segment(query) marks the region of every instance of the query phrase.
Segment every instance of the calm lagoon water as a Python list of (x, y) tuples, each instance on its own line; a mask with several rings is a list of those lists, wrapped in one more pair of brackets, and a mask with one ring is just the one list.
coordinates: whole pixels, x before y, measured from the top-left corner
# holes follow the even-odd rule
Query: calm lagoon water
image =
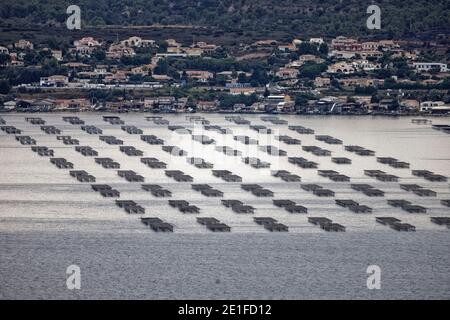
[[(167, 144), (178, 145), (194, 156), (200, 156), (213, 163), (216, 169), (226, 169), (243, 177), (244, 183), (257, 183), (273, 191), (276, 199), (290, 199), (308, 208), (308, 214), (292, 214), (272, 205), (272, 198), (258, 198), (242, 190), (238, 184), (225, 182), (211, 175), (210, 170), (194, 168), (183, 158), (173, 158), (158, 146), (145, 144), (138, 135), (130, 135), (102, 120), (102, 114), (73, 114), (102, 129), (104, 135), (113, 135), (144, 152), (145, 156), (157, 158), (168, 163), (168, 168), (181, 170), (194, 177), (194, 183), (207, 183), (225, 193), (224, 199), (238, 199), (257, 208), (254, 215), (239, 215), (222, 206), (219, 198), (207, 198), (192, 190), (189, 183), (177, 183), (165, 176), (164, 171), (151, 169), (140, 162), (138, 157), (128, 157), (113, 147), (61, 119), (69, 114), (35, 114), (74, 138), (98, 151), (100, 157), (110, 157), (119, 162), (123, 169), (135, 171), (145, 177), (147, 183), (157, 183), (173, 192), (173, 199), (185, 199), (200, 208), (202, 217), (213, 216), (232, 227), (230, 234), (213, 234), (196, 222), (196, 216), (182, 213), (168, 206), (167, 199), (155, 198), (141, 189), (139, 183), (128, 183), (118, 177), (114, 170), (107, 170), (96, 164), (92, 158), (83, 156), (26, 121), (24, 113), (1, 115), (8, 125), (13, 125), (55, 151), (55, 156), (65, 158), (74, 163), (76, 169), (85, 170), (97, 177), (97, 183), (108, 183), (121, 191), (121, 199), (134, 200), (146, 208), (146, 216), (156, 216), (175, 225), (174, 233), (164, 234), (154, 233), (144, 226), (136, 215), (128, 215), (111, 201), (91, 191), (90, 184), (82, 184), (31, 151), (29, 147), (20, 145), (12, 136), (0, 131), (0, 299), (110, 298), (163, 299), (321, 299), (325, 298), (338, 299), (450, 299), (450, 229), (430, 223), (430, 216), (450, 216), (450, 210), (440, 204), (439, 199), (450, 199), (449, 183), (430, 182), (411, 175), (410, 169), (395, 169), (377, 162), (375, 157), (359, 157), (344, 150), (342, 145), (329, 145), (315, 140), (313, 135), (300, 135), (284, 126), (277, 126), (261, 121), (259, 116), (243, 115), (254, 124), (262, 124), (273, 128), (275, 135), (263, 135), (226, 121), (224, 115), (203, 114), (213, 124), (229, 127), (235, 134), (245, 134), (287, 151), (289, 156), (303, 157), (319, 163), (319, 169), (335, 170), (351, 177), (353, 183), (368, 183), (386, 192), (385, 198), (370, 198), (351, 189), (349, 183), (336, 183), (317, 175), (316, 170), (302, 169), (287, 162), (287, 158), (258, 153), (256, 146), (245, 146), (234, 141), (232, 135), (224, 136), (212, 131), (203, 132), (183, 115), (162, 115), (172, 123), (192, 127), (194, 132), (214, 138), (218, 145), (227, 145), (271, 163), (273, 169), (288, 170), (302, 177), (302, 183), (317, 183), (336, 192), (336, 198), (319, 198), (301, 189), (299, 183), (286, 183), (270, 175), (270, 170), (255, 170), (233, 157), (228, 157), (214, 150), (214, 145), (204, 146), (191, 140), (189, 135), (180, 135), (144, 119), (147, 114), (120, 114), (127, 125), (134, 125), (165, 140)], [(434, 130), (428, 125), (411, 124), (411, 118), (321, 117), (279, 116), (293, 125), (302, 125), (343, 140), (345, 145), (354, 144), (376, 151), (378, 156), (391, 156), (410, 163), (412, 169), (425, 169), (450, 177), (450, 135)], [(400, 177), (400, 183), (415, 183), (438, 192), (437, 198), (423, 198), (400, 189), (397, 182), (380, 182), (364, 175), (364, 169), (379, 169)], [(352, 165), (332, 164), (330, 157), (317, 157), (302, 150), (301, 146), (281, 144), (272, 137), (281, 134), (301, 139), (303, 145), (316, 145), (332, 151), (333, 156), (344, 156), (353, 159)], [(392, 216), (417, 226), (415, 233), (399, 233), (375, 222), (375, 216)], [(269, 233), (253, 222), (253, 216), (270, 216), (289, 226), (289, 233)], [(307, 221), (308, 216), (324, 216), (347, 227), (345, 233), (327, 233)], [(428, 214), (410, 214), (387, 205), (386, 199), (405, 199), (428, 208)], [(81, 290), (71, 291), (66, 288), (66, 267), (72, 264), (80, 265), (82, 275)], [(373, 214), (355, 214), (334, 204), (334, 199), (352, 199), (373, 208)], [(366, 267), (375, 264), (382, 269), (382, 290), (367, 290)], [(448, 124), (448, 118), (435, 118), (433, 124)]]

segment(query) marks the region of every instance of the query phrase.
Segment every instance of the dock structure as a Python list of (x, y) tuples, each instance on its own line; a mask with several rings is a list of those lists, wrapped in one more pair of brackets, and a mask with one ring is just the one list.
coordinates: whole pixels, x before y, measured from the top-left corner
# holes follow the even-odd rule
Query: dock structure
[(329, 150), (324, 149), (317, 146), (303, 146), (302, 149), (303, 150), (307, 152), (311, 153), (317, 156), (331, 156), (331, 151)]
[(81, 130), (82, 130), (89, 134), (94, 135), (102, 134), (104, 132), (101, 129), (96, 127), (92, 125), (83, 125), (81, 126)]
[(203, 135), (192, 135), (191, 139), (194, 141), (198, 142), (204, 145), (214, 144), (215, 142), (215, 140), (208, 137), (209, 136)]
[(98, 156), (98, 152), (89, 146), (76, 146), (74, 150), (80, 153), (84, 156), (90, 157), (91, 156)]
[(226, 155), (229, 156), (241, 156), (242, 154), (242, 152), (240, 151), (227, 146), (216, 146), (215, 149), (216, 151), (221, 152)]
[(437, 195), (438, 194), (434, 191), (429, 189), (419, 188), (421, 189), (416, 189), (412, 191), (415, 194), (421, 197), (436, 197)]
[(150, 192), (153, 196), (158, 197), (170, 197), (172, 196), (172, 192), (166, 189), (165, 189), (159, 185), (155, 184), (143, 184), (142, 187), (143, 190)]
[(334, 157), (330, 159), (333, 161), (331, 162), (338, 164), (351, 164), (352, 162), (352, 160), (348, 158), (344, 157)]
[(372, 213), (372, 208), (369, 207), (364, 205), (361, 205), (357, 202), (353, 200), (335, 200), (336, 204), (343, 207), (347, 208), (351, 211), (357, 213)]
[(155, 169), (163, 169), (167, 168), (167, 164), (164, 162), (163, 162), (156, 158), (152, 157), (146, 157), (140, 159), (142, 163), (146, 165), (150, 168)]
[(419, 185), (415, 184), (402, 184), (401, 183), (400, 188), (407, 191), (412, 192), (417, 195), (423, 197), (436, 197), (437, 195), (438, 194), (434, 191), (429, 189), (426, 189)]
[(108, 169), (120, 169), (120, 167), (121, 167), (119, 163), (110, 158), (95, 158), (95, 162), (103, 167), (103, 168)]
[(143, 134), (143, 130), (136, 127), (136, 126), (131, 125), (127, 125), (125, 126), (121, 126), (121, 130), (127, 132), (128, 134), (132, 134), (141, 135)]
[(233, 212), (240, 214), (253, 214), (255, 210), (255, 208), (251, 206), (247, 205), (245, 205), (242, 201), (236, 200), (221, 200), (222, 205), (223, 205), (228, 208), (231, 208)]
[(347, 208), (351, 206), (359, 205), (359, 203), (353, 200), (344, 200), (338, 199), (340, 200), (335, 200), (335, 203), (340, 206), (343, 207)]
[(397, 182), (399, 178), (400, 177), (394, 176), (396, 175), (387, 174), (386, 172), (379, 170), (364, 170), (364, 174), (370, 177), (372, 177), (380, 181), (387, 182)]
[(27, 117), (26, 116), (25, 121), (34, 125), (45, 125), (46, 123), (46, 121), (39, 117)]
[(114, 198), (120, 197), (120, 193), (118, 190), (114, 189), (109, 185), (103, 184), (94, 184), (96, 185), (91, 185), (92, 189), (96, 192), (98, 192), (101, 196), (105, 197)]
[(416, 118), (412, 119), (411, 118), (411, 122), (417, 124), (425, 124), (432, 123), (432, 121), (428, 119)]
[(119, 149), (120, 151), (128, 156), (141, 157), (144, 155), (144, 152), (135, 148), (136, 147), (130, 146), (120, 146)]
[(447, 177), (444, 176), (427, 170), (412, 170), (412, 172), (413, 176), (425, 178), (423, 179), (433, 182), (445, 182), (447, 181)]
[(0, 126), (0, 130), (1, 130), (8, 134), (13, 134), (17, 135), (22, 133), (23, 132), (19, 129), (13, 126)]
[(360, 146), (352, 145), (348, 145), (344, 147), (345, 150), (356, 154), (360, 156), (375, 156), (375, 151), (370, 150)]
[(99, 136), (99, 139), (104, 142), (110, 145), (123, 145), (124, 141), (113, 136)]
[(119, 177), (123, 178), (129, 182), (144, 182), (145, 178), (143, 176), (139, 175), (135, 172), (131, 170), (118, 170), (117, 173)]
[(450, 207), (450, 200), (444, 199), (446, 200), (441, 200), (440, 203), (445, 206)]
[(301, 177), (288, 171), (284, 170), (279, 170), (277, 171), (272, 171), (271, 174), (273, 176), (281, 179), (286, 182), (299, 182), (301, 181)]
[(205, 125), (204, 128), (207, 131), (214, 131), (224, 135), (227, 134), (232, 134), (232, 130), (231, 130), (227, 128), (222, 128), (221, 126), (217, 125)]
[(79, 145), (79, 143), (80, 143), (78, 139), (75, 139), (70, 136), (58, 136), (56, 137), (58, 141), (62, 141), (64, 145)]
[(73, 169), (74, 167), (73, 163), (69, 162), (64, 158), (51, 158), (50, 161), (53, 164), (58, 168), (61, 169)]
[(43, 146), (32, 146), (31, 149), (32, 151), (37, 153), (40, 156), (53, 157), (54, 155), (54, 150), (47, 148), (49, 147)]
[(308, 128), (298, 125), (292, 125), (288, 127), (290, 131), (291, 130), (297, 132), (299, 134), (313, 134), (316, 132), (312, 129)]
[(191, 186), (193, 190), (194, 190), (201, 193), (203, 195), (209, 197), (223, 197), (223, 192), (210, 186), (211, 185), (203, 184), (192, 184)]
[(317, 225), (322, 229), (329, 232), (345, 232), (346, 228), (342, 225), (335, 223), (330, 219), (323, 217), (309, 217), (307, 222), (313, 223), (311, 224)]
[(176, 208), (181, 212), (183, 213), (196, 214), (200, 212), (200, 210), (197, 206), (191, 205), (190, 204), (188, 201), (182, 200), (168, 200), (169, 205), (172, 207)]
[(384, 225), (388, 226), (393, 229), (397, 231), (412, 232), (416, 231), (416, 227), (412, 225), (407, 223), (402, 223), (399, 219), (391, 217), (376, 217), (376, 221), (381, 224)]
[(287, 154), (287, 152), (283, 150), (281, 150), (274, 146), (268, 145), (262, 145), (258, 147), (258, 149), (270, 155), (275, 156), (286, 156)]
[(240, 116), (227, 116), (226, 115), (225, 120), (232, 122), (233, 122), (238, 125), (249, 125), (252, 123), (249, 120), (245, 119)]
[(391, 217), (376, 217), (376, 221), (381, 224), (388, 226), (393, 229), (397, 231), (412, 232), (416, 231), (416, 227), (412, 225), (407, 223), (402, 223), (399, 219)]
[(205, 226), (207, 229), (213, 232), (229, 232), (231, 231), (231, 227), (221, 222), (217, 219), (212, 217), (198, 217), (197, 220), (198, 223)]
[(188, 154), (187, 152), (180, 148), (176, 146), (169, 146), (163, 145), (162, 148), (162, 150), (169, 153), (174, 156), (187, 156)]
[(318, 163), (311, 161), (308, 160), (302, 157), (288, 157), (289, 164), (290, 163), (294, 164), (304, 169), (314, 169), (318, 167)]
[(289, 145), (301, 145), (301, 140), (293, 138), (287, 135), (278, 135), (280, 136), (275, 136), (275, 139)]
[(316, 135), (315, 138), (318, 141), (324, 142), (328, 144), (334, 144), (336, 145), (343, 144), (343, 141), (341, 140), (328, 135)]
[(104, 121), (112, 125), (123, 125), (125, 122), (118, 116), (103, 116), (103, 121)]
[(307, 208), (300, 205), (299, 205), (293, 201), (289, 200), (273, 200), (273, 203), (275, 206), (283, 208), (290, 213), (307, 213), (308, 211), (308, 209)]
[(417, 205), (412, 205), (410, 201), (402, 200), (398, 200), (392, 199), (394, 200), (387, 200), (387, 202), (390, 206), (400, 208), (405, 211), (409, 213), (426, 213), (427, 209), (424, 207)]
[(225, 181), (228, 182), (242, 182), (242, 177), (238, 176), (227, 170), (212, 170), (213, 177), (214, 176), (220, 178)]
[(272, 129), (265, 127), (267, 126), (259, 125), (250, 125), (249, 127), (250, 129), (255, 131), (261, 134), (270, 134), (272, 133)]
[(165, 222), (159, 218), (153, 217), (144, 217), (140, 219), (142, 223), (147, 226), (151, 229), (156, 232), (173, 232), (174, 228), (172, 224)]
[(266, 189), (261, 186), (257, 184), (241, 184), (241, 188), (246, 191), (249, 192), (258, 197), (273, 197), (274, 195), (274, 193), (270, 190)]
[(201, 158), (194, 157), (190, 157), (186, 159), (187, 163), (191, 164), (200, 169), (211, 169), (215, 166), (213, 164), (208, 162)]
[(71, 172), (70, 170), (70, 175), (75, 178), (80, 182), (89, 182), (89, 183), (97, 181), (96, 180), (96, 178), (92, 175), (88, 174), (86, 171), (82, 170), (72, 170)]
[(62, 118), (64, 122), (70, 123), (72, 125), (83, 125), (86, 123), (78, 117), (74, 116), (67, 116), (69, 117), (64, 117)]
[(265, 162), (257, 158), (253, 157), (244, 157), (243, 159), (242, 157), (242, 162), (251, 166), (254, 168), (259, 169), (266, 168), (270, 168), (271, 164), (269, 162)]
[(323, 177), (326, 177), (335, 182), (345, 182), (350, 181), (350, 177), (341, 174), (336, 171), (332, 170), (318, 170), (318, 174)]
[(262, 226), (267, 230), (271, 232), (288, 232), (288, 228), (286, 225), (279, 223), (276, 219), (268, 217), (255, 217), (254, 220), (255, 223)]
[(23, 145), (36, 145), (37, 141), (29, 136), (15, 136), (16, 140)]
[(129, 214), (145, 214), (145, 208), (139, 205), (134, 201), (130, 200), (116, 200), (116, 205), (120, 208), (124, 209), (125, 212)]
[(431, 222), (432, 222), (438, 225), (445, 226), (450, 229), (450, 217), (432, 217), (430, 218)]
[(413, 191), (417, 189), (423, 189), (423, 187), (419, 185), (415, 184), (400, 184), (400, 188), (406, 191)]
[(169, 125), (168, 128), (171, 131), (173, 131), (179, 134), (192, 134), (192, 130), (188, 129), (183, 126), (177, 125)]
[(321, 197), (334, 197), (335, 194), (334, 191), (327, 189), (326, 189), (319, 185), (315, 184), (303, 184), (302, 183), (301, 188), (306, 191), (311, 192), (315, 195)]
[(188, 175), (183, 172), (179, 170), (166, 170), (165, 172), (166, 176), (167, 176), (173, 179), (178, 182), (191, 182), (194, 180), (192, 176)]
[(47, 134), (51, 134), (53, 135), (57, 134), (61, 134), (62, 131), (54, 126), (40, 126), (41, 130)]
[(390, 157), (377, 157), (377, 160), (379, 163), (386, 164), (394, 168), (409, 168), (410, 166), (410, 164), (406, 162), (400, 161), (394, 158)]
[(242, 135), (238, 135), (233, 137), (234, 140), (242, 143), (246, 145), (257, 145), (258, 143), (259, 142), (255, 139), (249, 137), (249, 136)]
[(161, 139), (154, 135), (141, 135), (141, 140), (151, 145), (162, 145), (164, 144), (164, 140)]
[(374, 187), (368, 184), (351, 184), (351, 188), (357, 191), (361, 192), (366, 195), (370, 197), (383, 197), (385, 193), (382, 190), (374, 188)]

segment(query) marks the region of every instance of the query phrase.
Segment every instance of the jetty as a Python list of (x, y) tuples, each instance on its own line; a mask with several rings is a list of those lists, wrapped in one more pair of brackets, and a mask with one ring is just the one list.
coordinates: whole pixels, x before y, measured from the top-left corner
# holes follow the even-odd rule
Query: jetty
[(198, 217), (197, 220), (198, 223), (205, 226), (207, 229), (213, 232), (229, 232), (231, 231), (231, 227), (221, 222), (217, 219), (212, 217)]
[(88, 174), (86, 171), (82, 170), (72, 170), (71, 172), (70, 170), (70, 175), (75, 178), (80, 182), (89, 182), (89, 183), (97, 181), (96, 180), (96, 178), (92, 175)]
[(168, 200), (169, 205), (172, 207), (176, 208), (181, 212), (183, 213), (196, 214), (200, 212), (200, 210), (197, 206), (191, 205), (190, 204), (188, 201), (182, 200)]
[(103, 168), (108, 169), (120, 169), (120, 164), (112, 159), (110, 158), (95, 158), (95, 162), (103, 167)]
[(266, 145), (262, 145), (258, 147), (258, 149), (270, 155), (275, 156), (286, 156), (287, 154), (287, 152), (283, 150), (281, 150), (274, 146)]
[(277, 171), (272, 171), (271, 174), (273, 176), (281, 179), (286, 182), (299, 182), (301, 181), (301, 177), (288, 171), (284, 170), (279, 170)]
[(158, 197), (170, 197), (172, 196), (172, 192), (168, 190), (163, 188), (162, 186), (155, 184), (143, 184), (142, 187), (143, 190), (150, 192), (153, 196)]
[(142, 157), (144, 154), (144, 152), (135, 148), (136, 147), (130, 146), (120, 146), (119, 149), (120, 151), (128, 156), (138, 157)]
[(164, 140), (161, 139), (154, 135), (141, 135), (141, 140), (151, 145), (162, 145), (164, 144)]
[(136, 203), (135, 201), (129, 200), (116, 200), (116, 205), (120, 208), (124, 209), (125, 212), (129, 214), (145, 214), (145, 208), (144, 208)]
[(117, 173), (119, 177), (123, 178), (129, 182), (144, 182), (144, 177), (131, 170), (118, 170)]
[(87, 133), (93, 135), (101, 134), (104, 132), (101, 129), (91, 125), (83, 125), (82, 127), (81, 125), (81, 129)]
[(268, 162), (261, 161), (260, 159), (253, 157), (244, 157), (243, 159), (242, 157), (242, 162), (249, 165), (254, 168), (258, 169), (265, 168), (270, 168), (271, 164)]
[(142, 163), (153, 169), (164, 169), (168, 166), (167, 165), (165, 162), (159, 161), (159, 159), (152, 157), (146, 157), (140, 159), (141, 163)]
[(47, 148), (49, 147), (43, 146), (32, 146), (31, 149), (32, 151), (37, 153), (40, 156), (49, 156), (53, 157), (54, 155), (54, 150)]
[(187, 156), (188, 154), (187, 152), (180, 148), (175, 146), (169, 146), (163, 145), (162, 148), (162, 150), (171, 154), (171, 155), (178, 156)]
[(73, 163), (69, 162), (64, 158), (51, 158), (50, 161), (53, 164), (58, 168), (61, 169), (73, 169), (74, 167)]
[(54, 126), (41, 126), (40, 129), (47, 134), (61, 134), (62, 131)]
[(117, 138), (113, 136), (99, 136), (99, 139), (104, 142), (110, 145), (123, 145), (124, 141)]
[(172, 224), (165, 222), (159, 218), (153, 217), (144, 217), (140, 219), (142, 223), (147, 226), (151, 229), (156, 232), (173, 232), (174, 228)]

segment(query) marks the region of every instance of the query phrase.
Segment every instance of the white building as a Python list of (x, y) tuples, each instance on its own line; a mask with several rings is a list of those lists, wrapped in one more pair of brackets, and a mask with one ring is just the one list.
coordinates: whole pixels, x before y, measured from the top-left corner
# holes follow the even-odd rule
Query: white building
[(446, 105), (443, 101), (425, 101), (420, 104), (420, 112), (429, 113), (449, 113), (450, 111), (450, 105)]
[(444, 63), (424, 62), (416, 62), (418, 63), (413, 63), (414, 68), (419, 72), (429, 72), (433, 70), (437, 70), (440, 72), (448, 72), (449, 70), (448, 66)]

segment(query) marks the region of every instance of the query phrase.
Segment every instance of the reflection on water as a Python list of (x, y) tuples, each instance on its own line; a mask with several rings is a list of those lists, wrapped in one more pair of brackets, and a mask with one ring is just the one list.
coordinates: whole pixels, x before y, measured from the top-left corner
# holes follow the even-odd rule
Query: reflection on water
[[(333, 198), (319, 198), (301, 189), (299, 183), (287, 183), (270, 175), (270, 170), (256, 170), (242, 163), (238, 157), (230, 157), (214, 150), (214, 145), (202, 145), (191, 140), (189, 135), (180, 135), (146, 120), (144, 114), (119, 115), (128, 124), (143, 129), (145, 134), (152, 134), (214, 164), (216, 169), (228, 170), (243, 177), (243, 183), (257, 183), (275, 192), (275, 199), (290, 199), (308, 208), (308, 215), (292, 214), (273, 206), (271, 198), (258, 198), (242, 190), (238, 184), (227, 183), (213, 176), (209, 169), (198, 169), (187, 163), (184, 157), (172, 157), (157, 145), (148, 145), (137, 135), (130, 135), (120, 129), (103, 121), (100, 114), (75, 114), (90, 124), (101, 128), (104, 135), (113, 135), (142, 151), (146, 157), (155, 157), (167, 163), (169, 169), (181, 170), (194, 177), (194, 183), (206, 183), (224, 192), (226, 199), (238, 199), (256, 208), (255, 216), (270, 216), (289, 226), (289, 235), (272, 234), (255, 224), (250, 215), (238, 215), (221, 205), (219, 198), (207, 198), (191, 189), (189, 183), (178, 183), (164, 175), (164, 170), (150, 169), (140, 162), (139, 157), (129, 157), (119, 151), (118, 146), (111, 146), (73, 126), (62, 121), (62, 115), (50, 114), (37, 115), (74, 138), (98, 151), (100, 157), (109, 157), (120, 163), (122, 169), (135, 171), (145, 177), (147, 183), (156, 183), (172, 191), (174, 199), (184, 199), (201, 208), (200, 216), (213, 216), (232, 227), (232, 235), (218, 235), (210, 233), (195, 221), (196, 216), (184, 214), (168, 206), (166, 199), (156, 198), (142, 190), (139, 183), (127, 183), (112, 170), (106, 170), (94, 162), (93, 158), (85, 157), (24, 120), (25, 115), (1, 115), (6, 121), (36, 139), (38, 144), (53, 148), (57, 157), (63, 157), (74, 163), (76, 169), (85, 170), (97, 178), (97, 183), (106, 183), (121, 191), (121, 199), (134, 200), (146, 208), (146, 216), (157, 216), (175, 225), (175, 234), (153, 234), (133, 216), (116, 207), (113, 200), (103, 198), (92, 191), (89, 185), (80, 183), (19, 143), (12, 137), (0, 132), (0, 243), (2, 282), (0, 294), (6, 297), (72, 297), (61, 288), (53, 286), (58, 268), (74, 257), (87, 265), (93, 273), (88, 276), (94, 282), (102, 280), (101, 267), (113, 273), (117, 283), (92, 285), (79, 297), (190, 298), (317, 298), (324, 297), (449, 298), (449, 270), (448, 229), (430, 223), (429, 216), (450, 216), (449, 210), (440, 204), (439, 199), (450, 199), (449, 183), (430, 182), (411, 175), (410, 169), (395, 169), (377, 162), (374, 157), (359, 157), (344, 150), (342, 145), (329, 145), (315, 140), (313, 135), (300, 135), (284, 126), (277, 126), (261, 121), (258, 116), (244, 115), (255, 124), (270, 126), (275, 132), (271, 137), (225, 121), (224, 115), (204, 114), (211, 123), (231, 128), (235, 135), (247, 135), (286, 151), (289, 156), (303, 157), (319, 163), (319, 169), (335, 170), (350, 177), (353, 183), (368, 183), (386, 192), (385, 198), (370, 198), (350, 188), (350, 183), (334, 182), (319, 176), (315, 169), (303, 169), (287, 162), (287, 157), (274, 157), (258, 151), (258, 146), (246, 146), (216, 132), (193, 127), (195, 133), (204, 134), (216, 140), (218, 145), (225, 145), (272, 163), (272, 168), (287, 170), (302, 177), (302, 183), (317, 183), (336, 192), (336, 199), (351, 199), (374, 208), (372, 215), (356, 214), (335, 205)], [(377, 156), (389, 156), (411, 163), (411, 169), (424, 169), (448, 176), (450, 169), (450, 136), (423, 125), (412, 124), (410, 118), (328, 117), (280, 116), (291, 124), (313, 128), (317, 134), (328, 134), (343, 140), (345, 145), (351, 144), (360, 145), (377, 152)], [(415, 183), (438, 192), (437, 198), (424, 198), (401, 190), (396, 182), (380, 182), (364, 175), (364, 169), (378, 169), (400, 177), (400, 183)], [(381, 263), (390, 274), (390, 289), (373, 295), (365, 288), (365, 265)], [(297, 145), (287, 145), (274, 139), (274, 135), (288, 135), (301, 140), (303, 145), (316, 145), (332, 151), (333, 155), (352, 158), (352, 165), (338, 165), (331, 162), (330, 157), (317, 157), (304, 151)], [(374, 217), (379, 215), (396, 217), (417, 227), (417, 233), (400, 234), (376, 223)], [(328, 234), (307, 222), (307, 216), (325, 216), (347, 227), (346, 234)], [(427, 208), (428, 214), (410, 214), (387, 205), (386, 199), (404, 199)], [(26, 265), (49, 281), (38, 284), (45, 289), (26, 291), (29, 286), (36, 287), (24, 274)], [(163, 115), (173, 124), (193, 126), (184, 115)], [(335, 270), (341, 275), (336, 281), (327, 278)], [(437, 124), (447, 124), (447, 119), (432, 119)], [(151, 276), (144, 271), (147, 265), (152, 267)], [(221, 286), (210, 286), (218, 277)], [(361, 279), (353, 274), (362, 271)], [(339, 287), (333, 290), (333, 282)]]

